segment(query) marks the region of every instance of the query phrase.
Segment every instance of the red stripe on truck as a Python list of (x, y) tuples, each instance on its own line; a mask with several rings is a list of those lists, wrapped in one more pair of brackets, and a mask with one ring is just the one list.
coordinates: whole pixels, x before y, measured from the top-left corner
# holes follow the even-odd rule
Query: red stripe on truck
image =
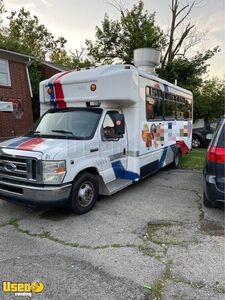
[(46, 140), (43, 138), (32, 138), (32, 139), (19, 145), (16, 149), (23, 150), (28, 150), (32, 151), (36, 146), (44, 142)]
[(177, 141), (176, 144), (177, 144), (177, 148), (181, 148), (180, 149), (182, 153), (182, 155), (184, 155), (188, 153), (190, 149), (188, 148), (187, 144), (183, 141)]
[(66, 108), (67, 106), (65, 101), (64, 98), (63, 87), (62, 89), (61, 79), (66, 75), (72, 71), (68, 71), (61, 74), (55, 79), (53, 83), (55, 90), (55, 94), (56, 104), (57, 108), (62, 109), (62, 108)]

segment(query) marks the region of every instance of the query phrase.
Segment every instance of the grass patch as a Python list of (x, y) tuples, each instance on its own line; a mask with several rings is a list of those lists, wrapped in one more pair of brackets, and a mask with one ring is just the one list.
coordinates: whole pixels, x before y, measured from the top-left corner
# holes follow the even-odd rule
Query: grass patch
[(205, 161), (206, 149), (193, 149), (193, 150), (183, 157), (182, 158), (180, 164), (180, 168), (186, 169), (190, 169), (201, 170), (203, 169), (204, 161)]
[(148, 293), (148, 300), (162, 300), (163, 298), (163, 292), (165, 285), (166, 281), (172, 279), (172, 274), (171, 269), (173, 261), (171, 259), (167, 261), (166, 267), (164, 273), (161, 279), (157, 280), (153, 285), (148, 285), (147, 283), (144, 287)]
[(139, 251), (141, 251), (143, 255), (146, 255), (154, 258), (158, 260), (159, 262), (161, 258), (162, 257), (158, 254), (157, 254), (155, 250), (151, 248), (147, 245), (146, 244), (142, 244), (138, 246)]
[(220, 286), (217, 287), (216, 290), (218, 293), (225, 294), (225, 286), (220, 285)]
[[(169, 232), (166, 228), (173, 225), (169, 224), (148, 224), (147, 232), (146, 235), (147, 239), (154, 243), (159, 245), (162, 246), (168, 246), (173, 245), (175, 246), (182, 245), (186, 242), (183, 241), (180, 241), (169, 237)], [(159, 229), (163, 229), (166, 234), (167, 238), (158, 238), (156, 235), (157, 231), (161, 230)]]

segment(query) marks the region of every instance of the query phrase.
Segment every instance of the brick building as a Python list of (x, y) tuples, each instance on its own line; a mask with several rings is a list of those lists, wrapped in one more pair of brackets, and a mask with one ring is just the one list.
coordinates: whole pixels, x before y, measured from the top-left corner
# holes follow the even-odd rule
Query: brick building
[(8, 137), (13, 135), (13, 130), (15, 135), (19, 135), (24, 133), (33, 123), (32, 110), (32, 102), (31, 104), (32, 93), (28, 69), (28, 65), (30, 61), (30, 57), (28, 56), (1, 49), (0, 50), (0, 101), (6, 101), (13, 102), (14, 113), (7, 112), (0, 112), (0, 137)]
[[(13, 113), (7, 112), (0, 112), (0, 138), (9, 137), (14, 135), (18, 136), (26, 132), (33, 124), (32, 103), (32, 88), (31, 86), (28, 68), (29, 64), (32, 63), (32, 58), (29, 56), (14, 52), (2, 49), (0, 49), (0, 101), (7, 101), (13, 103)], [(50, 77), (55, 74), (65, 70), (65, 68), (47, 62), (43, 62), (40, 68), (41, 68), (42, 78), (45, 79)]]

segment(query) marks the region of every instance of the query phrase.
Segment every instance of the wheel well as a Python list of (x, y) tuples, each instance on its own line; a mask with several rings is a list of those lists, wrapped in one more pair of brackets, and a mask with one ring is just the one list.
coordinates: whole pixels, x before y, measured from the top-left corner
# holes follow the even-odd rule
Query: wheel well
[(77, 174), (75, 178), (79, 175), (85, 173), (90, 173), (94, 175), (99, 175), (99, 174), (96, 168), (94, 167), (91, 167), (84, 169)]
[(179, 148), (178, 146), (177, 151), (179, 151), (182, 158), (183, 154), (182, 151), (180, 147)]
[(192, 136), (192, 140), (194, 137), (199, 138), (200, 142), (202, 140), (202, 136), (199, 134), (193, 134)]

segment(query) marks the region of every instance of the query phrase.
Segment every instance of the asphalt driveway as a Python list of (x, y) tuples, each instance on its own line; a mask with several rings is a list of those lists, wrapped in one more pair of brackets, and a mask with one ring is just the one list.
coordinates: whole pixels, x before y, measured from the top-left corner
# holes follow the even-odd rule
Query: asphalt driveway
[[(94, 210), (87, 214), (80, 216), (68, 214), (64, 209), (52, 210), (33, 210), (0, 201), (0, 280), (31, 282), (39, 280), (45, 283), (45, 289), (43, 293), (33, 295), (32, 299), (54, 300), (85, 299), (114, 300), (125, 299), (183, 299), (187, 300), (194, 299), (225, 299), (225, 258), (224, 213), (223, 209), (207, 209), (202, 207), (202, 173), (197, 171), (175, 170), (166, 169), (110, 197), (102, 197), (98, 202)], [(26, 299), (17, 297), (12, 294), (5, 294), (0, 291), (0, 299)]]

